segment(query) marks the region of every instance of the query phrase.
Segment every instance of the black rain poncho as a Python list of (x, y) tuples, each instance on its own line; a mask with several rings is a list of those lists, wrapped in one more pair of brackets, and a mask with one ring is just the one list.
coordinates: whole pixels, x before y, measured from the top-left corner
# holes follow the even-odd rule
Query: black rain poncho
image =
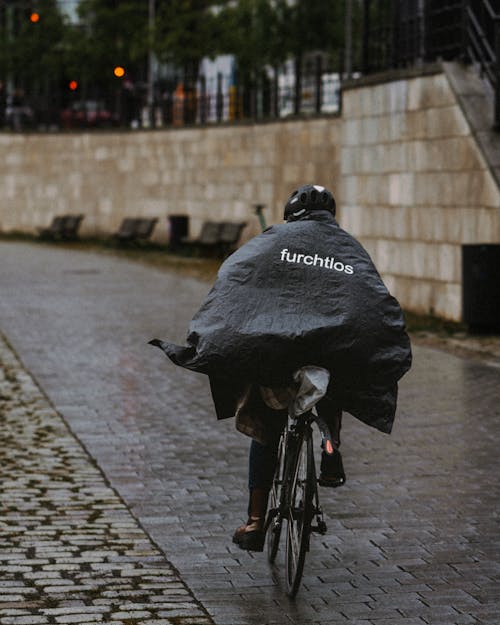
[(318, 211), (301, 220), (271, 227), (245, 244), (223, 263), (213, 288), (191, 322), (185, 348), (159, 339), (151, 342), (161, 347), (174, 364), (208, 375), (218, 419), (233, 416), (240, 397), (249, 382), (269, 387), (289, 385), (294, 371), (305, 365), (317, 365), (329, 370), (331, 378), (328, 394), (347, 411), (364, 422), (384, 432), (391, 432), (396, 407), (397, 382), (411, 366), (411, 351), (402, 312), (396, 299), (389, 294), (368, 254), (354, 238), (342, 229), (328, 212)]

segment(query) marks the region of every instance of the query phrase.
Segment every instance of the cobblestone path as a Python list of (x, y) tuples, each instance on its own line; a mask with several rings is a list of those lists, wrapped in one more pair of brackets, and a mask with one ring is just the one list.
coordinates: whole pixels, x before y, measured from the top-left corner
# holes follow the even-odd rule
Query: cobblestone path
[(0, 425), (1, 431), (0, 462), (1, 470), (0, 493), (0, 623), (5, 625), (114, 623), (143, 623), (151, 625), (208, 625), (212, 622), (190, 593), (173, 568), (149, 538), (58, 415), (0, 336)]
[[(401, 384), (398, 416), (392, 436), (382, 435), (347, 416), (342, 445), (348, 481), (342, 489), (320, 492), (329, 530), (325, 537), (313, 537), (303, 585), (295, 602), (284, 596), (282, 560), (271, 569), (262, 554), (246, 554), (231, 544), (231, 532), (245, 518), (247, 439), (234, 431), (234, 422), (216, 422), (205, 377), (175, 367), (146, 342), (155, 335), (183, 342), (189, 320), (208, 289), (207, 285), (122, 260), (43, 246), (0, 243), (0, 327), (23, 362), (114, 488), (218, 625), (498, 625), (500, 621), (500, 536), (499, 515), (500, 487), (500, 369), (424, 347), (415, 347), (414, 367)], [(150, 567), (144, 558), (134, 565)]]

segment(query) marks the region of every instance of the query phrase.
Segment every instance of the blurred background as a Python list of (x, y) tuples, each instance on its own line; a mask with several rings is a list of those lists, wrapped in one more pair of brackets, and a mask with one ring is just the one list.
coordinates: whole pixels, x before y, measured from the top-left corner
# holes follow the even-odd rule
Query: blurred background
[(496, 22), (487, 10), (497, 2), (409, 0), (189, 0), (1, 0), (0, 5), (0, 125), (15, 130), (53, 131), (77, 128), (127, 127), (142, 128), (284, 117), (301, 114), (334, 113), (340, 109), (340, 81), (386, 70), (441, 60), (462, 59), (480, 51), (471, 49), (467, 33), (473, 29), (481, 31), (477, 39), (495, 50)]

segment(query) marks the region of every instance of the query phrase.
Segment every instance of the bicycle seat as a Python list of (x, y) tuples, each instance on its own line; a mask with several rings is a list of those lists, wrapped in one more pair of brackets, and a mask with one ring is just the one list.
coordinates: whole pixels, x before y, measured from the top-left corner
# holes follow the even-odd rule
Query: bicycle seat
[(330, 378), (329, 371), (324, 368), (312, 365), (308, 365), (300, 368), (294, 373), (293, 378), (298, 387), (296, 394), (291, 404), (290, 411), (293, 416), (298, 416), (307, 412), (313, 408), (316, 404), (326, 393)]

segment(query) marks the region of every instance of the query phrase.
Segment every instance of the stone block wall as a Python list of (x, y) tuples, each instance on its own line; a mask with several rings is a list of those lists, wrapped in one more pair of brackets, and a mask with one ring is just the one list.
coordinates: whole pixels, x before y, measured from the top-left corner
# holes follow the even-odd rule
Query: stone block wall
[(249, 222), (243, 238), (259, 233), (259, 223), (253, 211), (253, 204), (265, 203), (267, 223), (281, 221), (283, 202), (301, 180), (320, 180), (333, 187), (338, 186), (341, 126), (338, 118), (324, 118), (311, 121), (283, 122), (267, 124), (196, 128), (146, 132), (52, 134), (0, 134), (0, 231), (20, 230), (33, 232), (49, 223), (54, 215), (70, 212), (83, 213), (82, 235), (104, 235), (116, 231), (124, 216), (159, 216), (161, 221), (154, 235), (159, 239), (167, 239), (167, 215), (185, 214), (190, 217), (191, 234), (195, 237), (205, 219), (240, 221)]
[(340, 218), (343, 226), (358, 237), (370, 253), (390, 289), (409, 310), (425, 313), (431, 312), (443, 317), (457, 320), (461, 318), (462, 290), (461, 263), (461, 243), (500, 242), (500, 194), (496, 183), (471, 131), (445, 73), (434, 74), (346, 90), (344, 94), (341, 164), (342, 184), (342, 208)]

